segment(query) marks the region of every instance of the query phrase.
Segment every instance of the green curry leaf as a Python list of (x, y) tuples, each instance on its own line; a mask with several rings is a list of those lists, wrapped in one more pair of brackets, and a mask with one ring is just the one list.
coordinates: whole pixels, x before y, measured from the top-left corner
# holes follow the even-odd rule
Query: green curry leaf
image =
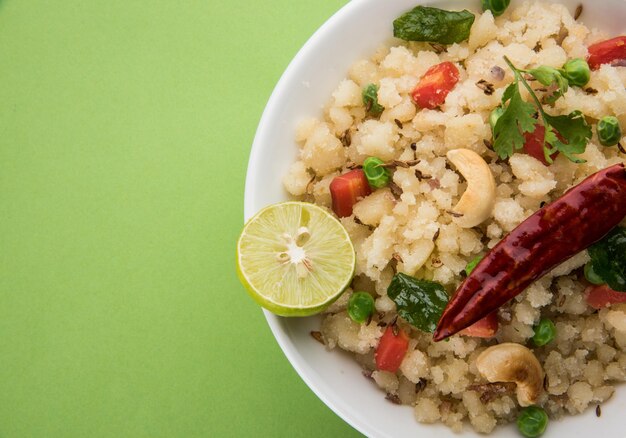
[(417, 328), (426, 332), (433, 333), (446, 305), (448, 301), (448, 296), (444, 288), (441, 284), (432, 281), (424, 280), (420, 280), (402, 273), (398, 273), (393, 278), (388, 288), (388, 295), (397, 305), (398, 315)]
[(466, 10), (460, 11), (447, 11), (432, 7), (418, 6), (393, 21), (394, 32), (394, 36), (409, 41), (420, 41), (444, 44), (448, 44), (459, 43), (468, 39), (471, 27), (475, 19), (475, 15)]
[(593, 270), (611, 289), (621, 292), (626, 292), (626, 228), (622, 227), (616, 227), (606, 236), (601, 240), (588, 248)]

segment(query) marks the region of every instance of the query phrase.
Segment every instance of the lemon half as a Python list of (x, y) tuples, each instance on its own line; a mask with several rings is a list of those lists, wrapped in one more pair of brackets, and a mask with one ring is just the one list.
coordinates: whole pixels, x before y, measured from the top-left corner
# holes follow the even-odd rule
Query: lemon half
[(340, 222), (327, 211), (313, 204), (301, 202), (283, 202), (266, 207), (246, 223), (237, 243), (237, 272), (242, 283), (253, 299), (273, 313), (284, 316), (308, 316), (322, 311), (338, 298), (350, 283), (354, 275), (356, 260), (354, 248), (347, 232)]

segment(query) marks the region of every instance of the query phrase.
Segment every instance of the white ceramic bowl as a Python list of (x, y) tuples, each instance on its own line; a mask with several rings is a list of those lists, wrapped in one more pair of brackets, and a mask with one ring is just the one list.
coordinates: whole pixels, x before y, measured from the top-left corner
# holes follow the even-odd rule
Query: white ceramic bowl
[[(392, 37), (392, 20), (420, 3), (451, 9), (480, 9), (480, 0), (459, 1), (385, 0), (352, 0), (325, 23), (302, 48), (287, 68), (271, 96), (258, 127), (250, 157), (246, 181), (244, 213), (246, 220), (266, 205), (289, 199), (280, 182), (289, 165), (296, 159), (297, 146), (294, 140), (294, 130), (298, 121), (307, 116), (321, 116), (322, 108), (339, 82), (347, 76), (348, 69), (356, 60), (370, 56), (377, 47)], [(348, 355), (338, 351), (328, 352), (310, 336), (310, 331), (319, 329), (319, 318), (281, 318), (266, 311), (265, 315), (273, 333), (286, 356), (307, 385), (338, 415), (362, 433), (371, 437), (389, 437), (412, 436), (440, 438), (460, 436), (442, 425), (422, 425), (415, 421), (411, 407), (393, 405), (384, 398), (383, 392), (362, 376), (360, 367)], [(582, 415), (551, 422), (545, 437), (570, 437), (602, 435), (606, 437), (626, 438), (626, 424), (623, 416), (626, 412), (626, 387), (621, 386), (614, 397), (602, 407), (602, 417), (597, 419), (592, 408)], [(626, 29), (626, 0), (561, 0), (573, 11), (579, 3), (584, 5), (583, 22), (590, 26), (597, 26), (612, 35), (623, 34)], [(496, 428), (492, 436), (516, 438), (520, 436), (513, 426)], [(479, 436), (467, 425), (463, 436)]]

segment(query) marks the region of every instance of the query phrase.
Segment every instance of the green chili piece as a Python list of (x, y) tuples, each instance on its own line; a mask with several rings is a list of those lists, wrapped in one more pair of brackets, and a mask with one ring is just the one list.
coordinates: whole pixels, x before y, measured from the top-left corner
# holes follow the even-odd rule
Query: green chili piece
[(383, 167), (383, 161), (375, 157), (368, 157), (363, 164), (363, 170), (370, 186), (374, 188), (381, 188), (386, 186), (390, 181), (391, 177), (391, 173), (388, 168)]

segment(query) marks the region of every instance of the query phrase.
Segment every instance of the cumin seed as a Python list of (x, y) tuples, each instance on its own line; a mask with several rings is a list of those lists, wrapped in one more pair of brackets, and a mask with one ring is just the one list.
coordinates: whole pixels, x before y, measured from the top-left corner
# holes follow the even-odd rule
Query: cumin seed
[(487, 95), (491, 95), (493, 94), (495, 90), (494, 85), (490, 83), (483, 79), (480, 79), (476, 84), (477, 87), (483, 90), (483, 92)]
[(403, 129), (403, 125), (401, 121), (397, 119), (394, 119), (395, 124), (396, 124), (399, 129)]
[(620, 152), (624, 154), (626, 154), (626, 151), (621, 143), (622, 142), (618, 142), (617, 146)]
[(389, 168), (394, 168), (398, 167), (407, 168), (411, 167), (419, 163), (420, 161), (419, 159), (415, 159), (413, 160), (402, 161), (398, 160), (393, 160), (389, 162), (381, 164), (380, 167)]
[(399, 334), (399, 330), (398, 326), (394, 322), (391, 327), (392, 327), (392, 332), (394, 336), (398, 336)]
[(313, 338), (318, 342), (323, 345), (325, 345), (321, 332), (317, 331), (311, 331), (310, 333)]
[(315, 182), (316, 178), (314, 175), (307, 184), (305, 191), (307, 194), (311, 194), (313, 189), (313, 183)]
[(388, 186), (389, 186), (392, 193), (398, 200), (403, 192), (402, 190), (395, 182), (391, 181)]
[(584, 89), (585, 92), (590, 95), (597, 95), (599, 91), (593, 88), (589, 87)]
[(421, 378), (420, 379), (416, 385), (415, 390), (416, 393), (418, 393), (422, 391), (426, 386), (427, 383), (425, 379)]
[(583, 12), (583, 5), (581, 4), (579, 4), (576, 9), (574, 15), (574, 20), (578, 20)]
[(429, 44), (434, 50), (437, 54), (439, 54), (447, 51), (447, 49), (444, 45), (436, 43), (429, 43)]
[(341, 142), (344, 147), (349, 147), (351, 144), (351, 135), (349, 130), (346, 130), (343, 134), (340, 139)]
[(601, 406), (599, 405), (597, 405), (595, 411), (596, 417), (601, 417)]
[(433, 177), (429, 175), (424, 175), (419, 169), (415, 169), (415, 174), (416, 178), (421, 181), (423, 179), (430, 179)]
[(388, 393), (387, 394), (385, 398), (392, 403), (397, 405), (401, 404), (401, 402), (398, 396), (394, 394)]
[(447, 213), (456, 218), (464, 217), (462, 213), (458, 213), (451, 210), (446, 210)]
[(439, 236), (440, 234), (440, 230), (439, 227), (433, 236), (432, 241), (435, 242)]
[[(395, 315), (391, 322), (388, 324), (393, 327), (396, 326), (397, 318), (398, 320), (398, 315)], [(397, 330), (397, 327), (396, 328)]]

